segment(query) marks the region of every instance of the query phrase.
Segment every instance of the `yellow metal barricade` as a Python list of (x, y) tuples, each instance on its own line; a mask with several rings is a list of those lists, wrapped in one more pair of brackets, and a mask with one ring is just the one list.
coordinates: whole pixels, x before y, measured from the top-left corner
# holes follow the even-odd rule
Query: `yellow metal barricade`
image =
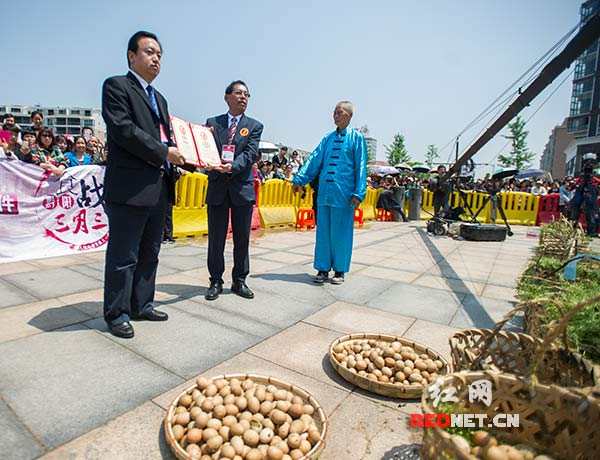
[(173, 209), (173, 235), (178, 238), (192, 236), (204, 236), (208, 234), (207, 209), (205, 202), (208, 183), (208, 178), (205, 174), (195, 173), (189, 173), (177, 180), (176, 189), (176, 203)]
[(432, 218), (434, 212), (433, 203), (433, 192), (427, 189), (423, 189), (422, 203), (420, 210), (420, 220), (427, 220)]
[[(517, 192), (505, 192), (501, 194), (501, 204), (509, 224), (522, 225), (535, 225), (539, 207), (539, 196), (536, 196), (529, 193)], [(497, 213), (497, 223), (502, 223), (502, 219), (500, 213)]]
[[(488, 197), (488, 194), (480, 192), (464, 191), (464, 196), (467, 204), (471, 209), (474, 215), (478, 211)], [(471, 221), (471, 216), (465, 204), (458, 191), (454, 191), (451, 195), (449, 204), (450, 208), (461, 207), (466, 211), (461, 216), (464, 220)], [(477, 217), (477, 221), (481, 223), (487, 223), (491, 222), (491, 201), (488, 201)]]
[[(299, 209), (303, 208), (306, 209), (312, 209), (313, 205), (313, 198), (314, 196), (312, 187), (310, 185), (306, 185), (303, 192), (301, 191), (294, 195), (293, 200), (293, 204), (295, 208), (296, 214)], [(302, 197), (302, 193), (306, 193), (303, 199)]]
[(296, 211), (294, 203), (294, 196), (291, 183), (278, 179), (270, 179), (260, 186), (259, 199), (258, 207), (261, 220), (261, 226), (265, 228), (270, 228), (288, 226), (295, 226), (296, 220)]
[(376, 205), (380, 194), (383, 189), (381, 188), (376, 190), (369, 187), (367, 187), (366, 195), (364, 200), (360, 205), (360, 207), (363, 211), (363, 220), (376, 220)]

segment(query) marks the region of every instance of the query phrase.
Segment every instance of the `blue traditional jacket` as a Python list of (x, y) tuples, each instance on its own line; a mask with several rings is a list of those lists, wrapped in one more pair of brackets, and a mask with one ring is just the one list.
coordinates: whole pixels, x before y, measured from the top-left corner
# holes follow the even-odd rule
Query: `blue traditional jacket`
[(310, 182), (319, 174), (318, 198), (317, 202), (318, 206), (349, 207), (352, 197), (357, 197), (362, 203), (366, 194), (366, 174), (367, 152), (366, 142), (364, 136), (354, 129), (347, 126), (339, 135), (336, 130), (325, 136), (320, 143), (307, 159), (291, 182), (303, 186)]

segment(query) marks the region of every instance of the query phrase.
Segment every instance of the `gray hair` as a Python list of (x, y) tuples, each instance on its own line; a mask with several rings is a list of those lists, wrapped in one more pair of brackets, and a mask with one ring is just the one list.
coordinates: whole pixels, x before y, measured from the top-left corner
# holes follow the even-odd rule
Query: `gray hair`
[(354, 109), (353, 104), (351, 101), (340, 101), (336, 106), (342, 105), (344, 108), (346, 110), (352, 114), (353, 114)]

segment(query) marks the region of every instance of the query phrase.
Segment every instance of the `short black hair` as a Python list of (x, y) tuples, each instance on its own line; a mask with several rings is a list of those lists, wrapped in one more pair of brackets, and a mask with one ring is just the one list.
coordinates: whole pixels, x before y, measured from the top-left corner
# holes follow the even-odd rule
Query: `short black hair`
[(91, 127), (85, 126), (87, 127), (82, 127), (80, 132), (81, 132), (82, 135), (85, 130), (90, 130), (92, 135), (94, 135), (94, 129)]
[(44, 117), (42, 112), (38, 110), (34, 110), (30, 115), (30, 120), (33, 120), (33, 117), (36, 115), (40, 115), (42, 118), (43, 119)]
[(240, 84), (248, 88), (248, 87), (244, 82), (240, 80), (237, 80), (232, 82), (226, 87), (225, 92), (225, 94), (232, 94), (235, 86)]
[(13, 118), (14, 120), (14, 115), (11, 113), (7, 113), (2, 116), (2, 123), (4, 123), (7, 118)]
[(287, 152), (288, 151), (288, 147), (286, 146), (282, 146), (280, 150), (283, 150)]
[(163, 48), (162, 50), (162, 45), (155, 34), (147, 31), (138, 31), (132, 35), (128, 42), (127, 53), (126, 57), (127, 59), (128, 66), (130, 69), (130, 64), (128, 56), (128, 52), (131, 51), (136, 54), (139, 48), (139, 40), (143, 38), (150, 38), (155, 40), (159, 45), (162, 54)]
[(36, 136), (36, 134), (34, 130), (30, 128), (23, 128), (21, 132), (21, 134), (22, 136), (27, 135), (31, 135)]

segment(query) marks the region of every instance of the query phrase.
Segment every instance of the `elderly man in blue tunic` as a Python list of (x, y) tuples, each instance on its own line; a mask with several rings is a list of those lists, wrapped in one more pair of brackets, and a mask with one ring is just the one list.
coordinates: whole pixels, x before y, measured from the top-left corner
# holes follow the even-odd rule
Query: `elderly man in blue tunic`
[(354, 211), (364, 199), (366, 194), (366, 174), (367, 150), (365, 138), (357, 131), (349, 126), (353, 113), (353, 103), (344, 100), (336, 105), (333, 116), (337, 129), (324, 137), (292, 180), (295, 194), (318, 175), (319, 179), (317, 206), (317, 224), (314, 267), (318, 272), (313, 281), (321, 284), (328, 280), (330, 271), (334, 270), (331, 284), (341, 284), (350, 268), (353, 241), (354, 221)]

